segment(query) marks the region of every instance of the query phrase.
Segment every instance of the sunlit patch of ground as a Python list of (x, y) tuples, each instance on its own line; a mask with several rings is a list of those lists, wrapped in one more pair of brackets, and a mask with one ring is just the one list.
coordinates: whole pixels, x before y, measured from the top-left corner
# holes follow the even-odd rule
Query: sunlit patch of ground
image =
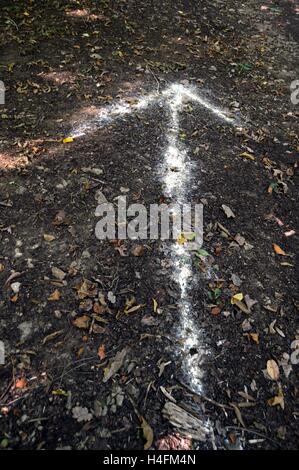
[(77, 78), (73, 73), (68, 71), (64, 71), (60, 72), (54, 71), (55, 72), (41, 73), (40, 75), (43, 79), (51, 81), (57, 85), (70, 84), (70, 85), (75, 83), (77, 79)]
[(4, 153), (0, 153), (0, 171), (3, 170), (9, 170), (22, 167), (27, 165), (28, 163), (28, 157), (24, 156), (18, 157), (20, 156), (13, 155), (7, 152), (2, 152)]
[(109, 20), (103, 15), (99, 15), (91, 13), (88, 9), (73, 9), (75, 10), (70, 10), (66, 11), (66, 15), (69, 17), (78, 18), (82, 18), (87, 19), (92, 21), (99, 20)]

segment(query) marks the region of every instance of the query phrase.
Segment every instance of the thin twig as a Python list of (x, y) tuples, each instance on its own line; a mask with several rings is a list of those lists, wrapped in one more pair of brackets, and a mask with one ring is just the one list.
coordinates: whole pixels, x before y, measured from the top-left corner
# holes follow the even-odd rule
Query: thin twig
[(199, 398), (208, 402), (223, 409), (229, 409), (233, 410), (233, 407), (228, 405), (222, 404), (218, 402), (203, 395), (193, 391), (189, 386), (182, 382), (183, 381), (178, 380), (178, 382), (186, 388), (189, 392), (195, 396), (199, 397)]
[(277, 441), (270, 437), (260, 432), (248, 428), (235, 426), (226, 426), (226, 429), (229, 430), (234, 430), (243, 431), (251, 433), (260, 437), (268, 440), (274, 443), (278, 446), (280, 447), (280, 445)]

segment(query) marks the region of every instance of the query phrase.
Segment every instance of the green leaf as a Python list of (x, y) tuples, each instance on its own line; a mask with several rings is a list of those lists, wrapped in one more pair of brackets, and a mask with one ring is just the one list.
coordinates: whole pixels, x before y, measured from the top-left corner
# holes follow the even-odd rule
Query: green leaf
[(198, 257), (203, 256), (205, 257), (210, 255), (209, 254), (206, 250), (202, 249), (200, 249), (194, 254)]
[(5, 448), (8, 447), (9, 443), (9, 440), (6, 438), (5, 438), (1, 440), (0, 445), (1, 448)]

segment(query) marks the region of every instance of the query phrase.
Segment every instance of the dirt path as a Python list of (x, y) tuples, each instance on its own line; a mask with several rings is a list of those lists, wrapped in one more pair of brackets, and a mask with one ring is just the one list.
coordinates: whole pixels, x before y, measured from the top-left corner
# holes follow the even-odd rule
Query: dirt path
[[(5, 364), (0, 366), (0, 447), (19, 449), (140, 449), (144, 448), (245, 449), (298, 449), (298, 292), (296, 253), (298, 241), (298, 106), (291, 102), (290, 82), (298, 78), (298, 6), (292, 1), (210, 1), (85, 1), (75, 2), (6, 2), (1, 12), (0, 53), (0, 78), (6, 86), (5, 104), (0, 106), (0, 339), (5, 344)], [(95, 208), (105, 199), (116, 206), (120, 196), (130, 204), (192, 203), (204, 205), (203, 247), (195, 252), (188, 252), (184, 235), (173, 241), (153, 240), (97, 240)]]

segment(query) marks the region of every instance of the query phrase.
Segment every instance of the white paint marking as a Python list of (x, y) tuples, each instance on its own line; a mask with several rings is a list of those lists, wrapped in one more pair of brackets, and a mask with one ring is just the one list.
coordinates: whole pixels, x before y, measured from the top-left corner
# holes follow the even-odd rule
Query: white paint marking
[[(124, 101), (101, 109), (97, 117), (89, 122), (82, 125), (72, 133), (72, 137), (78, 137), (111, 123), (117, 118), (137, 112), (157, 103), (164, 103), (169, 113), (169, 127), (166, 135), (167, 145), (159, 170), (161, 174), (165, 190), (165, 195), (177, 204), (182, 204), (186, 201), (188, 186), (191, 180), (191, 164), (186, 147), (180, 139), (180, 128), (179, 115), (182, 111), (184, 104), (190, 101), (198, 104), (228, 124), (237, 125), (234, 119), (205, 99), (199, 96), (195, 88), (184, 86), (180, 84), (173, 84), (161, 93), (153, 93), (142, 97), (135, 103), (131, 105)], [(193, 310), (190, 300), (190, 292), (196, 288), (193, 275), (191, 254), (182, 246), (176, 243), (172, 247), (171, 256), (173, 264), (173, 279), (178, 285), (180, 292), (179, 317), (179, 324), (176, 329), (177, 334), (183, 341), (181, 352), (183, 356), (183, 368), (187, 382), (191, 389), (199, 393), (202, 391), (202, 371), (200, 365), (201, 358), (205, 352), (202, 343), (202, 332), (196, 321), (196, 314)]]
[(112, 122), (116, 119), (129, 114), (135, 113), (148, 107), (157, 104), (161, 99), (165, 101), (167, 106), (169, 100), (173, 102), (174, 106), (180, 102), (181, 103), (189, 101), (193, 101), (198, 103), (219, 118), (230, 124), (235, 124), (235, 120), (222, 111), (220, 109), (198, 95), (194, 87), (187, 87), (180, 84), (173, 84), (160, 93), (153, 93), (140, 97), (137, 102), (131, 105), (127, 101), (122, 100), (118, 103), (100, 109), (98, 115), (93, 119), (75, 128), (71, 134), (72, 137), (80, 137), (99, 128), (103, 127)]

